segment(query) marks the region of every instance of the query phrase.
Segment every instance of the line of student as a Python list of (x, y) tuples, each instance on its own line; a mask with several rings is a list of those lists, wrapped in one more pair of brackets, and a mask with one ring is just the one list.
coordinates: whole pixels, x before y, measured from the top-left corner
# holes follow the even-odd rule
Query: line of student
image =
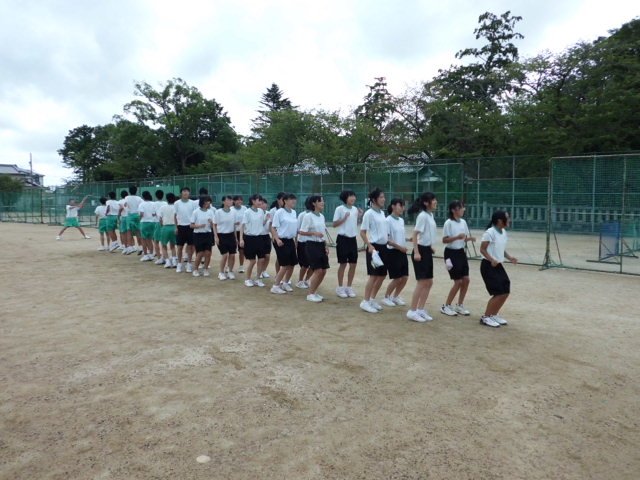
[[(279, 296), (293, 291), (291, 279), (296, 265), (301, 267), (296, 287), (308, 290), (307, 301), (318, 303), (324, 298), (317, 292), (329, 267), (323, 196), (313, 195), (305, 200), (305, 209), (299, 216), (296, 212), (297, 197), (293, 194), (279, 193), (270, 210), (263, 196), (256, 194), (249, 197), (249, 207), (245, 207), (241, 196), (223, 196), (221, 208), (214, 208), (208, 192), (202, 188), (198, 200), (190, 199), (190, 189), (183, 187), (179, 200), (170, 192), (163, 201), (163, 191), (156, 191), (156, 202), (147, 190), (138, 198), (133, 186), (120, 202), (115, 201), (115, 192), (109, 192), (109, 200), (102, 198), (96, 212), (101, 238), (101, 250), (107, 250), (104, 235), (111, 241), (108, 250), (112, 252), (121, 247), (124, 255), (136, 251), (132, 238), (140, 236), (142, 261), (153, 261), (159, 265), (190, 273), (195, 277), (209, 277), (212, 247), (216, 244), (221, 255), (218, 277), (221, 281), (236, 279), (234, 271), (236, 253), (241, 252), (238, 273), (245, 273), (244, 260), (247, 264), (244, 283), (245, 287), (264, 287), (271, 250), (276, 252), (276, 275), (270, 292)], [(336, 295), (341, 298), (353, 298), (357, 296), (352, 286), (358, 260), (357, 236), (359, 232), (365, 246), (368, 277), (360, 307), (363, 311), (374, 314), (386, 307), (406, 306), (401, 294), (409, 277), (408, 242), (413, 244), (410, 255), (416, 280), (416, 284), (406, 316), (411, 321), (425, 322), (433, 319), (425, 308), (433, 282), (433, 258), (436, 240), (436, 224), (433, 213), (438, 205), (434, 193), (424, 192), (411, 206), (408, 212), (417, 216), (411, 239), (405, 237), (405, 201), (393, 198), (384, 214), (385, 194), (377, 188), (368, 195), (369, 207), (365, 213), (355, 206), (356, 196), (352, 191), (343, 191), (339, 197), (343, 203), (334, 211), (333, 226), (337, 228), (336, 249), (338, 264)], [(496, 210), (481, 240), (481, 276), (491, 297), (480, 320), (483, 325), (497, 327), (508, 324), (499, 313), (510, 292), (510, 280), (502, 265), (505, 259), (517, 264), (517, 259), (506, 252), (508, 213)], [(457, 200), (450, 203), (446, 222), (443, 227), (444, 261), (453, 285), (439, 312), (447, 316), (470, 315), (464, 303), (470, 280), (465, 244), (474, 240), (463, 217), (465, 210), (463, 203)], [(390, 279), (381, 305), (376, 298), (387, 275)], [(117, 218), (120, 218), (121, 246), (116, 237)]]

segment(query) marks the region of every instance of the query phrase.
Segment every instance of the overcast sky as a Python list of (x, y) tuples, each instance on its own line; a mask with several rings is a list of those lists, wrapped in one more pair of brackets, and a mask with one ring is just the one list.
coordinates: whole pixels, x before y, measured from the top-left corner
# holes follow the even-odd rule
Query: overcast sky
[(524, 18), (516, 27), (526, 38), (518, 43), (521, 57), (532, 56), (544, 50), (560, 51), (580, 40), (591, 41), (639, 15), (638, 3), (628, 0), (544, 0), (532, 1), (470, 0), (326, 0), (319, 2), (299, 0), (184, 0), (180, 1), (140, 0), (78, 1), (70, 0), (0, 0), (0, 161), (27, 168), (31, 151), (35, 171), (44, 175), (47, 186), (59, 184), (72, 173), (63, 167), (57, 152), (69, 130), (83, 124), (95, 125), (108, 123), (132, 97), (134, 81), (145, 81), (156, 86), (172, 77), (180, 77), (223, 105), (238, 132), (247, 134), (261, 95), (272, 82), (277, 83), (294, 104), (304, 109), (321, 108), (347, 111), (360, 103), (374, 77), (386, 76), (391, 94), (399, 94), (456, 62), (454, 55), (460, 49), (476, 45), (473, 33), (479, 15), (488, 10), (499, 15), (507, 10)]

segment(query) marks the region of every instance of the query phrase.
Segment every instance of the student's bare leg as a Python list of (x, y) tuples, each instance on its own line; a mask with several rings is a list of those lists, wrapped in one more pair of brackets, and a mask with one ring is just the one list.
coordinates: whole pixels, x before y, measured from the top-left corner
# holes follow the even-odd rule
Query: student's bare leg
[(470, 282), (470, 277), (466, 276), (462, 278), (462, 281), (459, 293), (459, 298), (458, 302), (460, 305), (464, 304), (464, 300), (466, 296)]
[(357, 265), (356, 263), (349, 263), (348, 275), (347, 282), (347, 286), (350, 287), (352, 286), (356, 271)]
[(246, 271), (246, 279), (249, 280), (251, 279), (252, 272), (255, 264), (256, 264), (256, 260), (254, 259), (249, 259), (248, 261), (248, 265)]
[(487, 305), (485, 312), (485, 316), (497, 315), (509, 296), (509, 294), (503, 294), (501, 295), (496, 295), (490, 298)]
[(419, 300), (418, 307), (420, 310), (424, 310), (430, 291), (431, 288), (433, 284), (433, 279), (428, 279), (423, 282), (425, 282), (423, 291)]
[(229, 257), (229, 253), (222, 255), (220, 260), (219, 267), (219, 271), (222, 273), (224, 273), (225, 269), (226, 264), (227, 265)]
[(411, 310), (418, 310), (420, 307), (420, 301), (424, 294), (422, 293), (426, 290), (428, 293), (430, 286), (428, 284), (429, 280), (423, 279), (417, 281), (416, 286), (414, 292), (412, 296), (411, 305)]
[(204, 253), (204, 270), (209, 269), (210, 261), (211, 261), (212, 251), (210, 250), (206, 250)]
[(236, 256), (236, 254), (229, 254), (228, 257), (228, 262), (227, 264), (230, 272), (233, 270), (235, 262)]
[(375, 279), (372, 289), (371, 294), (371, 298), (375, 298), (383, 283), (386, 277), (384, 276), (376, 276)]
[(310, 280), (310, 286), (309, 288), (310, 294), (315, 294), (318, 288), (322, 282), (326, 274), (326, 269), (319, 269), (314, 271), (314, 273)]
[(450, 290), (446, 300), (446, 305), (451, 305), (454, 300), (456, 295), (460, 290), (462, 286), (462, 279), (456, 279), (458, 280), (454, 280), (453, 286)]
[(340, 263), (338, 269), (337, 274), (338, 282), (338, 286), (341, 287), (343, 286), (344, 276), (345, 271), (347, 266), (347, 263)]
[(369, 275), (367, 282), (365, 286), (364, 297), (364, 299), (368, 301), (372, 298), (372, 293), (375, 281), (376, 281), (376, 276), (372, 275)]
[(283, 279), (283, 281), (288, 283), (290, 280), (293, 274), (294, 268), (294, 266), (288, 266), (287, 268), (286, 266), (285, 273)]
[(306, 276), (304, 280), (308, 283), (313, 275), (314, 271), (310, 268), (308, 268), (306, 274)]
[(59, 236), (60, 236), (65, 232), (68, 227), (67, 228), (66, 226), (62, 228), (58, 235)]
[(308, 270), (310, 270), (306, 267), (300, 266), (299, 273), (299, 281), (304, 281)]

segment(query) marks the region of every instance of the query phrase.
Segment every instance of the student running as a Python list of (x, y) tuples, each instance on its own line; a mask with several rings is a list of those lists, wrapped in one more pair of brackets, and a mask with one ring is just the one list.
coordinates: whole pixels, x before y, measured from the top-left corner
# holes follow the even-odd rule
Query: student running
[[(337, 228), (336, 251), (339, 266), (337, 271), (338, 283), (336, 290), (336, 294), (341, 298), (356, 297), (355, 291), (353, 290), (352, 286), (356, 271), (358, 258), (358, 252), (357, 239), (358, 229), (357, 225), (361, 210), (355, 207), (356, 195), (354, 191), (348, 190), (342, 191), (339, 197), (344, 204), (336, 207), (333, 218), (333, 227)], [(345, 286), (344, 275), (348, 265), (347, 281)]]
[[(476, 240), (470, 235), (466, 221), (462, 218), (465, 212), (465, 206), (460, 200), (454, 200), (448, 205), (448, 217), (443, 227), (444, 260), (451, 279), (454, 283), (440, 311), (446, 315), (453, 316), (458, 314), (467, 316), (471, 313), (464, 306), (464, 301), (470, 282), (468, 261), (465, 249), (466, 242)], [(458, 303), (453, 305), (456, 295), (458, 295)]]
[(411, 307), (407, 314), (407, 318), (412, 321), (421, 322), (429, 321), (433, 319), (427, 312), (425, 307), (433, 281), (433, 255), (435, 251), (433, 245), (436, 239), (436, 224), (433, 214), (437, 206), (437, 200), (434, 194), (430, 192), (424, 192), (413, 204), (409, 212), (413, 214), (420, 212), (417, 217), (412, 238), (413, 245), (412, 260), (415, 276), (417, 282), (411, 301)]
[(499, 327), (509, 323), (499, 314), (510, 293), (510, 280), (503, 265), (505, 258), (514, 264), (518, 262), (517, 258), (507, 254), (506, 247), (508, 238), (506, 230), (509, 225), (510, 220), (508, 212), (498, 210), (493, 213), (491, 221), (481, 239), (480, 252), (483, 258), (480, 267), (481, 274), (487, 290), (491, 297), (488, 302), (485, 311), (480, 320), (481, 324), (492, 327)]

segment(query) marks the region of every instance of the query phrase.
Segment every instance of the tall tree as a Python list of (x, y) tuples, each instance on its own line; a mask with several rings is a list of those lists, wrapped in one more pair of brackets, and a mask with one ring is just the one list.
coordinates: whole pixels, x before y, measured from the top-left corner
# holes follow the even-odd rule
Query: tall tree
[(259, 103), (263, 108), (258, 108), (258, 117), (253, 120), (252, 132), (254, 137), (259, 137), (263, 135), (265, 129), (269, 127), (273, 121), (272, 113), (293, 110), (296, 108), (292, 104), (289, 98), (284, 97), (284, 93), (276, 83), (272, 84), (261, 97)]

